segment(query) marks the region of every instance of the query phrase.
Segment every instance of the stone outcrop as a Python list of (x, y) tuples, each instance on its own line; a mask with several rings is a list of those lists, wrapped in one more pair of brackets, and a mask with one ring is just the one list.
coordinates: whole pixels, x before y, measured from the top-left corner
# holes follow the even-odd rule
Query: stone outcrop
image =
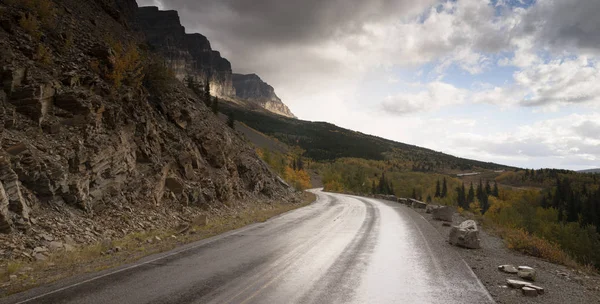
[(183, 80), (187, 77), (191, 77), (196, 83), (204, 83), (209, 79), (211, 91), (211, 95), (223, 98), (236, 96), (232, 81), (232, 71), (230, 62), (221, 56), (219, 52), (212, 49), (210, 43), (206, 37), (200, 34), (186, 34), (185, 29), (181, 24), (178, 13), (174, 11), (161, 11), (156, 7), (140, 7), (136, 14), (136, 25), (141, 32), (143, 32), (150, 46), (164, 57), (168, 65), (178, 79)]
[[(128, 23), (136, 11), (135, 0), (97, 0), (91, 1), (59, 0), (55, 27), (42, 29), (45, 38), (41, 42), (31, 38), (17, 23), (23, 11), (19, 6), (4, 6), (2, 20), (10, 26), (0, 27), (0, 191), (0, 232), (9, 233), (14, 232), (26, 239), (27, 248), (2, 250), (0, 255), (26, 257), (45, 256), (42, 251), (31, 252), (31, 248), (59, 248), (57, 241), (72, 246), (74, 242), (98, 242), (103, 236), (114, 237), (141, 230), (174, 227), (199, 213), (237, 207), (238, 201), (279, 199), (291, 195), (250, 146), (206, 107), (200, 98), (184, 88), (183, 84), (170, 76), (160, 78), (160, 88), (148, 79), (138, 86), (126, 78), (117, 87), (108, 75), (115, 62), (117, 49), (104, 40), (107, 35), (125, 45), (143, 45)], [(206, 39), (199, 35), (187, 35), (181, 27), (179, 33), (164, 39), (173, 42), (173, 60), (185, 59), (199, 71), (197, 77), (210, 76), (223, 85), (213, 87), (219, 94), (234, 94), (230, 80), (218, 78), (231, 73), (229, 63), (212, 50)], [(48, 48), (52, 54), (51, 63), (41, 64), (33, 52), (39, 45)], [(67, 30), (73, 35), (72, 47), (64, 49)], [(0, 247), (6, 248), (4, 241), (14, 237), (0, 234)], [(190, 46), (179, 58), (179, 43)], [(168, 29), (173, 24), (157, 22)]]
[(265, 109), (273, 113), (288, 117), (296, 118), (294, 115), (276, 94), (273, 87), (263, 81), (260, 77), (255, 74), (241, 75), (243, 74), (233, 74), (233, 84), (237, 97), (247, 102)]
[(458, 226), (453, 226), (450, 231), (449, 236), (449, 243), (457, 246), (472, 249), (476, 249), (480, 248), (480, 244), (479, 233), (476, 222), (472, 220), (466, 220)]

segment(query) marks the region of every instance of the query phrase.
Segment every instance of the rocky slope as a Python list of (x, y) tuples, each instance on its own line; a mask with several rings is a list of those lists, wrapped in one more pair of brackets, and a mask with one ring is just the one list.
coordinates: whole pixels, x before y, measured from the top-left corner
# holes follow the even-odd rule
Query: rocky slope
[(186, 34), (176, 11), (161, 11), (156, 7), (141, 7), (137, 10), (136, 19), (137, 27), (144, 33), (149, 44), (165, 58), (178, 79), (182, 80), (187, 77), (192, 77), (197, 83), (204, 83), (209, 78), (211, 86), (211, 95), (223, 98), (235, 96), (235, 92), (232, 82), (232, 70), (229, 61), (221, 57), (219, 52), (212, 50), (210, 43), (207, 38), (200, 34)]
[[(54, 8), (47, 11), (37, 6), (28, 6), (19, 1), (0, 2), (0, 129), (0, 233), (0, 258), (30, 258), (40, 253), (33, 249), (53, 241), (72, 243), (88, 243), (162, 225), (177, 226), (193, 213), (234, 205), (237, 200), (281, 198), (290, 193), (236, 132), (230, 129), (206, 108), (203, 101), (177, 81), (153, 56), (130, 28), (136, 5), (134, 0), (93, 0), (39, 0)], [(197, 52), (170, 58), (199, 58), (223, 64), (221, 71), (229, 72), (228, 62), (213, 52), (203, 36), (173, 36), (173, 41), (198, 45)], [(231, 94), (226, 87), (215, 88), (221, 94)], [(222, 77), (217, 69), (212, 77)], [(38, 26), (30, 26), (33, 19)]]
[(276, 94), (273, 87), (263, 81), (260, 77), (255, 74), (241, 75), (243, 74), (233, 74), (233, 85), (235, 89), (237, 97), (245, 101), (259, 106), (271, 112), (288, 117), (295, 118), (294, 114), (289, 109)]

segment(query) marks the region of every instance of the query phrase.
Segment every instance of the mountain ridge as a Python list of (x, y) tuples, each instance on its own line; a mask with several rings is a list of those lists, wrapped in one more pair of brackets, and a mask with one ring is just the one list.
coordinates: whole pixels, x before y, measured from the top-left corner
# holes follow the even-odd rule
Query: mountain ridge
[(174, 10), (161, 10), (155, 6), (138, 7), (134, 18), (136, 28), (145, 35), (147, 41), (150, 46), (165, 57), (167, 66), (172, 69), (178, 79), (182, 81), (192, 81), (203, 87), (207, 80), (210, 84), (210, 94), (223, 100), (246, 105), (250, 107), (257, 106), (277, 114), (290, 117), (296, 117), (274, 92), (274, 88), (266, 83), (256, 74), (241, 75), (233, 73), (231, 63), (217, 51), (212, 49), (210, 42), (207, 37), (199, 33), (185, 33), (185, 27), (181, 24), (179, 13)]

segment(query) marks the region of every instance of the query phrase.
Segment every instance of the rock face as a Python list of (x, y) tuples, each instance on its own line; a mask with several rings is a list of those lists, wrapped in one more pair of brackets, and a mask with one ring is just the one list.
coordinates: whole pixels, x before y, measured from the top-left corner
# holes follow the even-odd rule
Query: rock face
[[(18, 21), (24, 10), (17, 5), (3, 5), (3, 20), (10, 24), (10, 33), (0, 27), (0, 194), (0, 232), (28, 231), (53, 233), (52, 229), (78, 231), (70, 234), (86, 240), (97, 241), (100, 235), (122, 235), (135, 229), (144, 229), (158, 217), (176, 211), (182, 214), (169, 222), (175, 226), (180, 218), (186, 217), (184, 210), (217, 210), (234, 206), (239, 200), (284, 198), (290, 193), (248, 144), (214, 115), (197, 96), (184, 88), (182, 83), (165, 73), (153, 78), (157, 72), (148, 66), (143, 67), (147, 78), (137, 84), (130, 77), (136, 70), (121, 72), (124, 79), (117, 87), (109, 72), (115, 69), (118, 49), (105, 40), (107, 36), (123, 45), (142, 45), (138, 34), (131, 31), (128, 22), (135, 12), (135, 1), (96, 0), (92, 1), (58, 0), (60, 9), (56, 13), (56, 27), (41, 29), (45, 38), (37, 42), (19, 26)], [(193, 72), (198, 79), (210, 75), (216, 95), (234, 95), (229, 63), (212, 50), (206, 38), (200, 35), (185, 35), (175, 12), (161, 12), (172, 17), (152, 21), (153, 14), (161, 14), (154, 7), (140, 10), (149, 27), (160, 31), (149, 39), (166, 42), (159, 49), (172, 62), (181, 64), (178, 77)], [(47, 48), (52, 55), (48, 64), (40, 62), (33, 51), (40, 46)], [(52, 242), (53, 238), (33, 238), (31, 242)], [(73, 35), (70, 48), (64, 48), (67, 35)], [(110, 225), (118, 227), (118, 232), (105, 230)], [(160, 33), (171, 33), (160, 39)], [(4, 246), (0, 237), (0, 248)]]
[(211, 95), (223, 98), (236, 96), (232, 81), (232, 71), (230, 62), (221, 56), (219, 52), (212, 50), (210, 43), (206, 37), (200, 34), (186, 34), (185, 29), (180, 22), (178, 11), (161, 11), (156, 7), (140, 7), (136, 13), (136, 25), (140, 31), (144, 33), (149, 44), (166, 59), (168, 65), (178, 79), (183, 80), (188, 76), (200, 83), (210, 82)]
[(479, 233), (476, 222), (472, 220), (466, 220), (458, 226), (453, 226), (450, 231), (449, 238), (449, 243), (457, 246), (472, 249), (476, 249), (480, 248), (480, 244)]
[(259, 106), (269, 111), (283, 116), (295, 118), (293, 114), (275, 93), (274, 88), (263, 81), (260, 77), (255, 74), (241, 75), (243, 74), (233, 74), (233, 85), (236, 92), (236, 96), (248, 102)]

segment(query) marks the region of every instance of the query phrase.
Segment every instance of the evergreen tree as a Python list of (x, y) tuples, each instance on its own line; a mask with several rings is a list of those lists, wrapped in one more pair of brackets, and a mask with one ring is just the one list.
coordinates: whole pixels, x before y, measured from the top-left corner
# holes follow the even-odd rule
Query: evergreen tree
[(485, 191), (486, 195), (491, 195), (492, 191), (489, 181), (490, 180), (486, 180), (486, 182)]
[(193, 77), (189, 76), (186, 76), (186, 78), (184, 80), (186, 84), (186, 87), (194, 91), (195, 87), (195, 83)]
[(432, 198), (431, 195), (428, 195), (427, 197), (427, 201), (425, 202), (430, 203), (432, 202)]
[(372, 190), (371, 188), (372, 194), (376, 194), (377, 193), (377, 189), (375, 181), (373, 179), (372, 184)]
[(443, 182), (442, 189), (440, 196), (441, 197), (443, 198), (447, 196), (447, 185), (446, 178), (443, 178)]
[(467, 197), (467, 203), (469, 204), (474, 202), (475, 198), (475, 194), (474, 190), (473, 183), (471, 182)]
[(416, 189), (414, 187), (412, 193), (412, 198), (415, 199), (417, 199)]
[(233, 113), (229, 113), (228, 117), (227, 124), (230, 128), (235, 129), (235, 120), (234, 115)]
[(302, 160), (302, 157), (298, 157), (297, 162), (297, 166), (298, 170), (303, 170), (304, 168), (304, 164)]
[(208, 100), (209, 103), (210, 101), (210, 82), (207, 77), (206, 80), (204, 83), (204, 100)]
[(492, 195), (498, 198), (499, 196), (499, 190), (497, 182), (495, 180), (494, 185), (492, 192)]
[(434, 197), (436, 197), (436, 198), (441, 196), (441, 194), (440, 183), (439, 178), (436, 183), (436, 188)]
[(380, 178), (379, 184), (378, 187), (378, 193), (383, 194), (385, 194), (386, 186), (387, 182), (385, 176), (385, 172), (383, 172)]
[(483, 195), (483, 189), (482, 180), (480, 179), (479, 183), (476, 190), (476, 198), (481, 202)]
[(468, 207), (468, 203), (467, 205), (466, 199), (464, 183), (463, 183), (462, 187), (456, 187), (457, 196), (457, 200), (458, 206), (464, 209), (467, 209)]
[(215, 97), (212, 102), (211, 105), (211, 109), (214, 114), (217, 114), (219, 111), (219, 102), (217, 97)]
[(480, 201), (481, 207), (481, 211), (482, 215), (486, 213), (489, 208), (489, 206), (488, 195), (485, 193), (483, 193), (483, 195)]

